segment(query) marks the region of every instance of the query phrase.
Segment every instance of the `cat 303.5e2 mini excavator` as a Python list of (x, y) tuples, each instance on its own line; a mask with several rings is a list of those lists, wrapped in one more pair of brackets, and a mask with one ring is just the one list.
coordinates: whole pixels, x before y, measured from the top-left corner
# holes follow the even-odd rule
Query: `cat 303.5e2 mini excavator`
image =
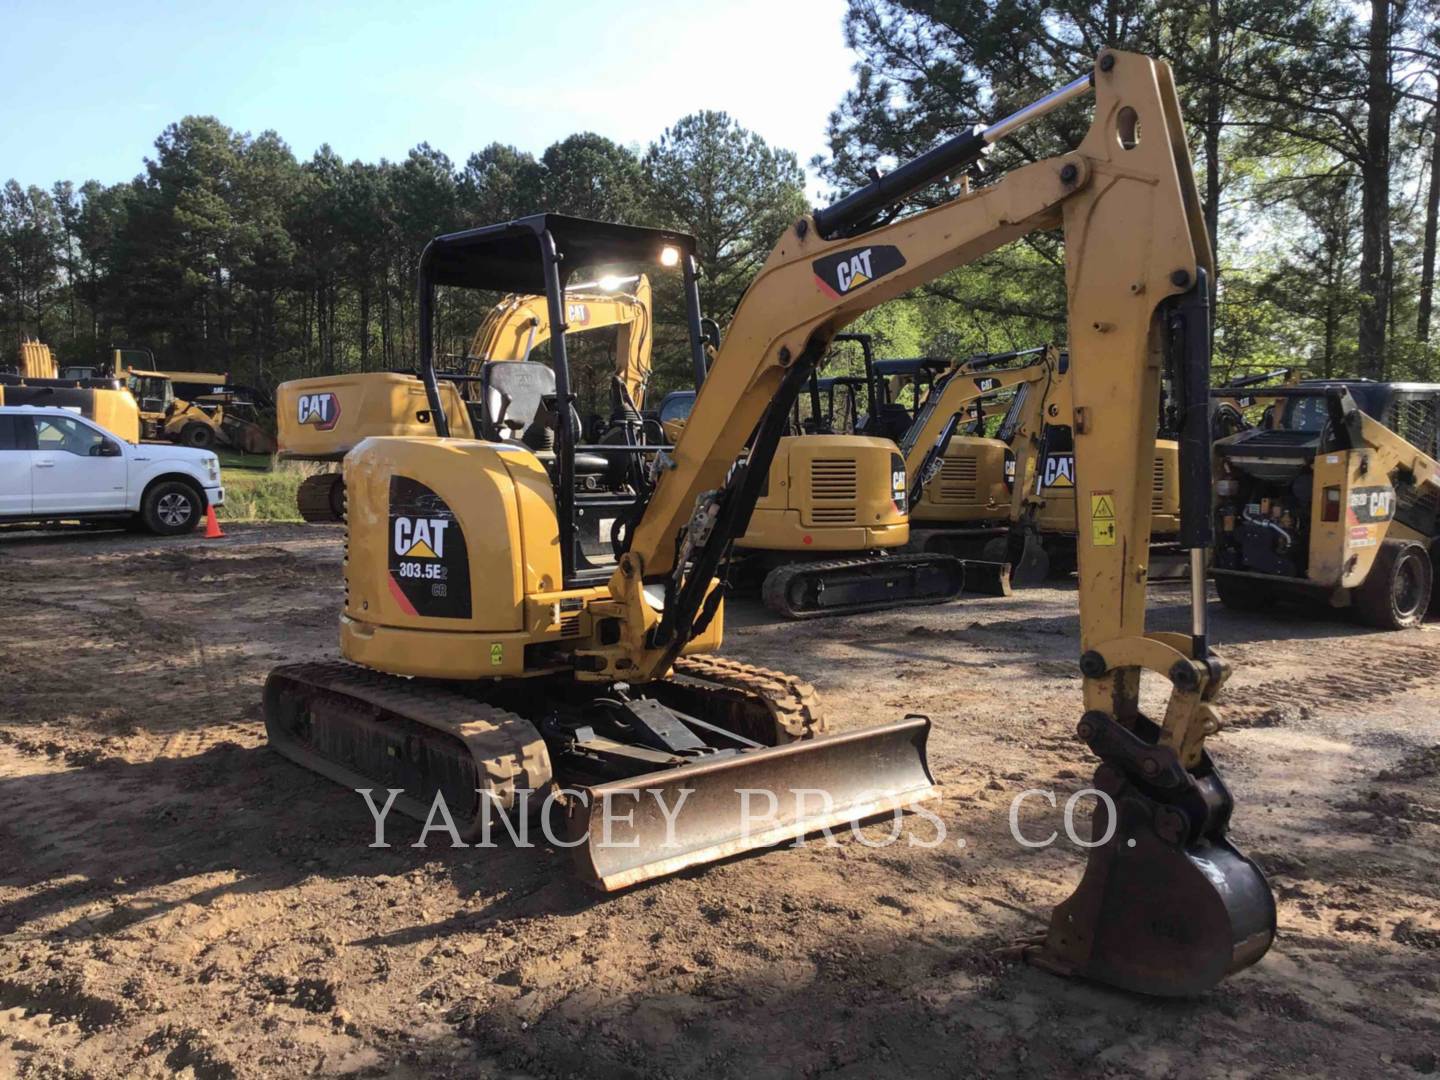
[[(280, 752), (352, 787), (403, 789), (395, 805), (424, 818), (440, 794), (473, 838), (485, 802), (525, 814), (526, 792), (559, 789), (584, 873), (611, 889), (910, 804), (931, 794), (924, 718), (827, 735), (805, 683), (718, 659), (724, 598), (715, 574), (747, 524), (793, 404), (836, 332), (865, 311), (1037, 229), (1064, 229), (1080, 534), (1079, 597), (1085, 710), (1077, 731), (1101, 760), (1094, 784), (1110, 797), (1095, 809), (1096, 842), (1076, 892), (1056, 909), (1036, 962), (1139, 992), (1195, 994), (1265, 954), (1275, 933), (1275, 903), (1262, 873), (1225, 838), (1233, 802), (1204, 746), (1218, 724), (1214, 700), (1229, 670), (1208, 648), (1202, 591), (1194, 601), (1192, 633), (1145, 633), (1145, 560), (1161, 370), (1168, 362), (1185, 393), (1185, 540), (1200, 563), (1209, 539), (1208, 278), (1211, 262), (1170, 69), (1144, 56), (1106, 51), (1090, 73), (1002, 122), (957, 137), (787, 229), (744, 296), (674, 451), (652, 454), (651, 484), (634, 495), (618, 556), (607, 564), (584, 557), (575, 528), (583, 447), (562, 419), (549, 462), (520, 442), (454, 438), (434, 367), (431, 325), (437, 286), (504, 289), (546, 296), (553, 327), (554, 413), (563, 418), (571, 401), (564, 335), (565, 276), (602, 261), (682, 263), (693, 351), (703, 357), (693, 240), (672, 232), (588, 223), (546, 214), (435, 238), (420, 259), (420, 367), (438, 438), (368, 438), (345, 456), (348, 548), (340, 649), (350, 664), (297, 664), (274, 669), (265, 688), (266, 727)], [(1076, 151), (1026, 165), (925, 212), (893, 219), (888, 210), (916, 191), (968, 167), (996, 140), (1094, 87), (1096, 119)], [(1140, 710), (1140, 672), (1154, 672), (1172, 684), (1166, 713), (1153, 721)], [(756, 813), (756, 790), (770, 793), (768, 816)]]

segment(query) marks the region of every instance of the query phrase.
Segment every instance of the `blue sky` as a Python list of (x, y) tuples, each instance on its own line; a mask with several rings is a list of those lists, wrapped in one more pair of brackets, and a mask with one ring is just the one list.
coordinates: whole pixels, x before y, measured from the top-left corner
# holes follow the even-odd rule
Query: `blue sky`
[(424, 139), (460, 162), (473, 150), (498, 140), (538, 153), (557, 138), (591, 129), (625, 144), (646, 144), (678, 117), (701, 108), (723, 109), (770, 141), (797, 151), (803, 163), (823, 148), (824, 123), (853, 79), (841, 29), (844, 0), (618, 0), (604, 5), (587, 0), (313, 3), (260, 0), (182, 3), (2, 0), (6, 42), (0, 130), (0, 178), (47, 185), (58, 179), (120, 181), (137, 174), (163, 126), (187, 114), (212, 114), (237, 130), (276, 129), (302, 159), (327, 141), (346, 159), (399, 158)]

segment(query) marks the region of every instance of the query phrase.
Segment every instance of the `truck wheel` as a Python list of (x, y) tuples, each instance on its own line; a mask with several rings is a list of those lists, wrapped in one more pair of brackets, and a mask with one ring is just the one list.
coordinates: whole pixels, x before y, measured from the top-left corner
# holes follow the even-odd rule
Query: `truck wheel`
[(142, 502), (141, 515), (146, 527), (153, 533), (164, 536), (177, 535), (192, 531), (199, 523), (203, 514), (203, 500), (192, 487), (178, 481), (163, 481), (152, 486), (146, 493)]
[(1273, 590), (1265, 583), (1254, 578), (1240, 577), (1216, 573), (1213, 578), (1217, 593), (1222, 605), (1231, 610), (1247, 612), (1259, 611), (1271, 605), (1274, 600)]
[(200, 423), (189, 423), (182, 429), (180, 441), (187, 446), (199, 449), (212, 449), (216, 442), (216, 436), (214, 430), (208, 426)]
[(1359, 620), (1370, 626), (1387, 630), (1411, 629), (1421, 623), (1429, 606), (1432, 591), (1433, 571), (1428, 553), (1422, 544), (1406, 541), (1384, 541), (1369, 574), (1353, 594), (1354, 611)]

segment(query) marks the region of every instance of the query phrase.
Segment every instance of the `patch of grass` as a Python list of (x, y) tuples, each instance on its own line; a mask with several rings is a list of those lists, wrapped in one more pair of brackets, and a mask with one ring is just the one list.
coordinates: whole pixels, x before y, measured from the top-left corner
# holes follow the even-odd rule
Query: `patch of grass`
[[(281, 462), (271, 459), (267, 469), (261, 470), (249, 464), (237, 467), (222, 457), (222, 472), (226, 501), (217, 514), (222, 521), (245, 522), (298, 522), (302, 520), (297, 509), (296, 496), (299, 485), (306, 477), (324, 469), (323, 465), (299, 462)], [(264, 460), (245, 455), (247, 463)]]
[(273, 470), (277, 460), (271, 455), (246, 454), (232, 449), (217, 447), (215, 451), (219, 459), (222, 469), (229, 470), (263, 471), (267, 472)]

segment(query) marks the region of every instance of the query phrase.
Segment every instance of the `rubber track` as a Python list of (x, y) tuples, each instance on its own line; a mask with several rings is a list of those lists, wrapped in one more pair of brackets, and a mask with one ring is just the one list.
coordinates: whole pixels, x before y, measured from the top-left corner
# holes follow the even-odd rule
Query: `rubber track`
[(332, 487), (340, 485), (340, 501), (343, 508), (345, 496), (342, 475), (338, 473), (320, 473), (303, 479), (297, 490), (297, 506), (302, 519), (308, 523), (326, 524), (344, 522), (344, 513), (337, 516), (332, 501)]
[(675, 680), (718, 684), (759, 700), (768, 708), (775, 720), (777, 732), (784, 731), (792, 741), (810, 738), (825, 733), (826, 725), (819, 696), (813, 685), (795, 676), (717, 656), (692, 656), (676, 659), (671, 675)]
[[(538, 792), (552, 782), (551, 762), (540, 734), (528, 720), (460, 693), (419, 680), (393, 676), (341, 662), (315, 662), (281, 666), (272, 671), (271, 679), (284, 679), (362, 704), (433, 730), (463, 743), (471, 754), (476, 773), (507, 809), (512, 805), (516, 787)], [(362, 776), (349, 766), (331, 760), (273, 730), (267, 714), (267, 727), (272, 747), (286, 757), (333, 780), (354, 787), (356, 780), (379, 785), (378, 778)], [(430, 810), (429, 802), (401, 796), (395, 806), (410, 815), (424, 821)], [(271, 687), (267, 684), (267, 713)], [(463, 834), (467, 824), (458, 822)]]
[(961, 572), (961, 589), (951, 596), (929, 596), (895, 600), (885, 600), (842, 607), (805, 610), (793, 608), (789, 603), (788, 592), (791, 582), (799, 575), (821, 573), (877, 565), (923, 564), (941, 561), (959, 561), (948, 555), (924, 554), (908, 554), (879, 557), (844, 559), (795, 563), (779, 567), (767, 574), (762, 586), (762, 601), (767, 609), (786, 618), (801, 619), (859, 613), (876, 610), (888, 610), (900, 607), (943, 603), (953, 599), (963, 591), (963, 566)]

